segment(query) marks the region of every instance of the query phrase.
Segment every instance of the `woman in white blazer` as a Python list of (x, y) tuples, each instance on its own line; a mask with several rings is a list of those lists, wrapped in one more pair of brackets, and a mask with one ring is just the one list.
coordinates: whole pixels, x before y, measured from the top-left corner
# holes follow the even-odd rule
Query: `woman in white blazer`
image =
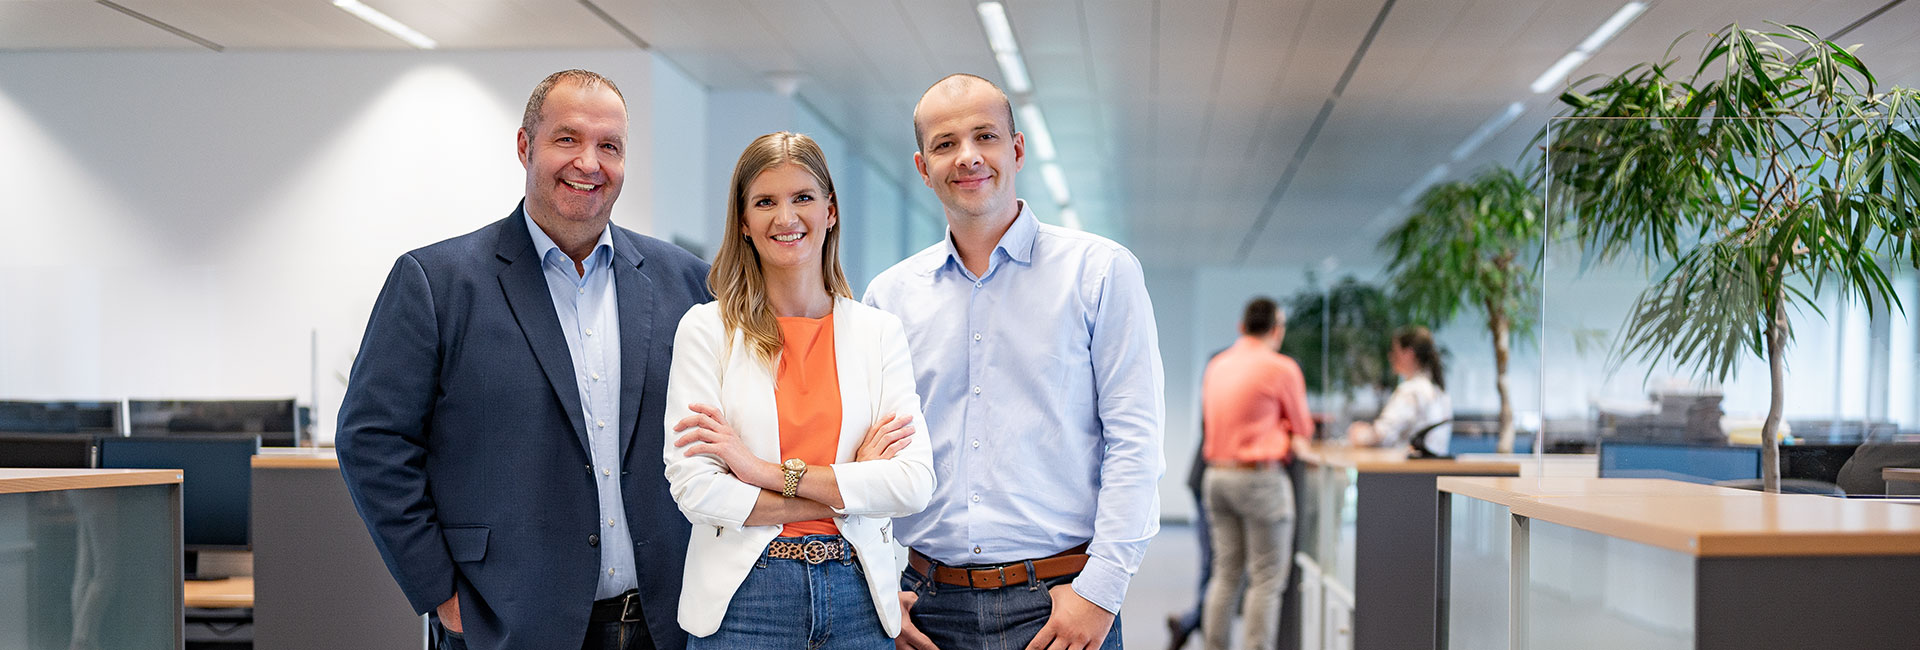
[(853, 301), (838, 260), (837, 204), (823, 153), (809, 137), (785, 132), (758, 137), (743, 153), (733, 174), (724, 241), (708, 279), (718, 300), (687, 311), (676, 334), (667, 398), (665, 470), (673, 497), (693, 524), (677, 620), (691, 635), (689, 648), (891, 648), (900, 626), (899, 578), (890, 518), (919, 512), (931, 499), (935, 477), (904, 332), (896, 317)]
[[(1393, 446), (1410, 443), (1420, 444), (1420, 451), (1445, 457), (1450, 449), (1452, 409), (1450, 396), (1445, 391), (1442, 363), (1430, 332), (1425, 327), (1409, 326), (1397, 330), (1392, 336), (1389, 353), (1390, 364), (1401, 379), (1374, 422), (1354, 422), (1349, 428), (1349, 439), (1353, 445)], [(1423, 433), (1425, 439), (1416, 441)]]

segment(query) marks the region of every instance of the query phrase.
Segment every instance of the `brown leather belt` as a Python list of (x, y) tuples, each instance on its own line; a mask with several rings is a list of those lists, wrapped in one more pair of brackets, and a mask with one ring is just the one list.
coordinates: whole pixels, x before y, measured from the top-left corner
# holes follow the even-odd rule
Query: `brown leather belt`
[(1275, 470), (1284, 468), (1283, 461), (1275, 460), (1268, 461), (1249, 462), (1227, 461), (1211, 461), (1207, 462), (1209, 469), (1267, 470)]
[[(1051, 579), (1080, 572), (1088, 562), (1089, 557), (1085, 552), (1089, 545), (1085, 543), (1052, 556), (1033, 560), (990, 566), (958, 567), (939, 565), (916, 550), (910, 550), (908, 566), (938, 583), (980, 589), (997, 589), (1008, 585), (1025, 583), (1032, 579)], [(1032, 565), (1032, 577), (1028, 573), (1028, 564)]]

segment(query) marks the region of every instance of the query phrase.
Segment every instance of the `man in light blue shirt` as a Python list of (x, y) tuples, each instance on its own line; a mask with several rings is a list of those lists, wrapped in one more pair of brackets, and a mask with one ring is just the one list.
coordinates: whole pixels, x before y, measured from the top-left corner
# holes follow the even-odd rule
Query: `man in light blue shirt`
[(915, 109), (916, 168), (943, 204), (949, 227), (945, 240), (888, 269), (870, 284), (865, 302), (897, 315), (905, 325), (928, 421), (941, 422), (933, 440), (938, 486), (933, 501), (924, 512), (897, 521), (898, 538), (912, 549), (900, 599), (906, 615), (898, 647), (1120, 648), (1117, 613), (1150, 539), (1158, 530), (1164, 383), (1155, 323), (1139, 262), (1127, 249), (1105, 238), (1040, 223), (1015, 193), (1014, 178), (1024, 162), (1025, 147), (1004, 92), (978, 76), (952, 75), (930, 87)]

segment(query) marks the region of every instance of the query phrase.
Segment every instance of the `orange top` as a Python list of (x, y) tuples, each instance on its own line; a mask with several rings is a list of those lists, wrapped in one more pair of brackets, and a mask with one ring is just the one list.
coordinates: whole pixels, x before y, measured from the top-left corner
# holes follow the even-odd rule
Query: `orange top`
[[(830, 314), (822, 318), (786, 317), (777, 318), (782, 332), (782, 347), (775, 378), (775, 389), (782, 459), (801, 458), (810, 468), (829, 465), (835, 462), (842, 414), (835, 356), (833, 320)], [(836, 535), (840, 533), (831, 518), (786, 524), (781, 534), (790, 537), (818, 534)]]
[(1306, 402), (1304, 378), (1297, 362), (1272, 350), (1256, 338), (1242, 336), (1236, 343), (1209, 362), (1204, 372), (1202, 390), (1204, 426), (1203, 455), (1207, 461), (1249, 463), (1286, 460), (1290, 454), (1290, 436), (1310, 437), (1314, 428)]

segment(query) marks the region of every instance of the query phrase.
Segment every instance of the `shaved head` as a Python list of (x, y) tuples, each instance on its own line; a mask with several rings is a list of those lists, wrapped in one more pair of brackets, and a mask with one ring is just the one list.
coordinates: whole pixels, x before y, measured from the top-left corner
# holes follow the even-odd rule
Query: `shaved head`
[(928, 88), (916, 105), (913, 114), (916, 147), (916, 151), (923, 151), (925, 144), (922, 114), (925, 107), (931, 102), (955, 102), (963, 100), (973, 93), (984, 90), (989, 90), (998, 96), (1004, 112), (1007, 131), (1011, 133), (1016, 131), (1013, 113), (1009, 99), (1004, 91), (987, 79), (967, 73), (955, 73), (941, 79)]

